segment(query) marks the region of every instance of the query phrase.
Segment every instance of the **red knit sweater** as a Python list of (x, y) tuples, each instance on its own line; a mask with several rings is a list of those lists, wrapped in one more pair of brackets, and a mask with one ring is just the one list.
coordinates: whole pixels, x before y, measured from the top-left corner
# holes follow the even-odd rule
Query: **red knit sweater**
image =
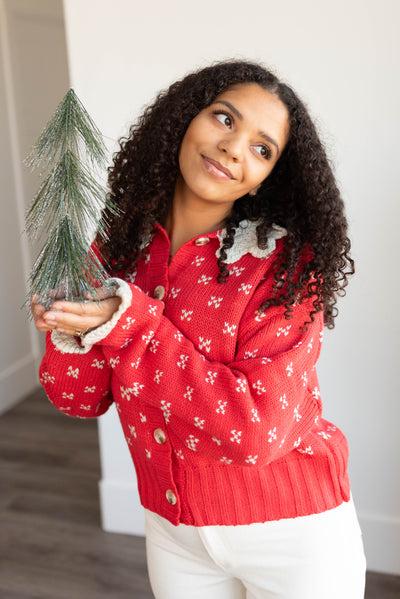
[(272, 265), (281, 246), (282, 229), (274, 232), (265, 251), (257, 248), (255, 224), (243, 222), (226, 262), (231, 273), (225, 284), (218, 284), (217, 256), (220, 246), (221, 231), (195, 238), (183, 245), (169, 264), (169, 242), (166, 232), (158, 225), (147, 256), (138, 263), (136, 272), (124, 281), (118, 278), (121, 307), (110, 321), (86, 335), (81, 345), (72, 337), (55, 332), (47, 335), (47, 349), (40, 368), (40, 379), (51, 402), (64, 413), (78, 417), (94, 417), (103, 414), (115, 402), (136, 470), (142, 505), (172, 522), (199, 526), (245, 524), (318, 513), (337, 506), (350, 496), (347, 469), (348, 448), (345, 438), (337, 428), (320, 417), (321, 405), (315, 364), (320, 352), (323, 318), (320, 312), (304, 333), (301, 327), (308, 318), (309, 302), (295, 306), (292, 320), (284, 319), (284, 307), (271, 307), (262, 315), (257, 309), (269, 295), (273, 280)]

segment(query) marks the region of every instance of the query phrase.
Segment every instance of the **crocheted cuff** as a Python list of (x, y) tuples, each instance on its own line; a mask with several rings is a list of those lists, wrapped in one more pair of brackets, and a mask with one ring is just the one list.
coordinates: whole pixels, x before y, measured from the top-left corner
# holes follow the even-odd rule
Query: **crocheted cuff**
[(132, 292), (128, 283), (118, 278), (113, 278), (109, 280), (118, 286), (115, 295), (121, 298), (121, 302), (119, 307), (110, 320), (89, 332), (85, 336), (80, 339), (80, 344), (75, 337), (53, 330), (51, 334), (51, 339), (56, 348), (62, 353), (85, 354), (89, 352), (95, 343), (98, 343), (108, 336), (118, 322), (123, 313), (127, 310), (131, 304), (132, 296)]

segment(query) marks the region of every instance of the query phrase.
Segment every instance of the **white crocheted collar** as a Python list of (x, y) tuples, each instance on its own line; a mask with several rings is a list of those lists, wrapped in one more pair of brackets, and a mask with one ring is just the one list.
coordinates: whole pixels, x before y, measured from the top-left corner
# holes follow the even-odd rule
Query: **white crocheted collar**
[[(244, 220), (240, 222), (235, 234), (233, 247), (227, 250), (227, 257), (224, 263), (231, 264), (236, 262), (245, 255), (249, 253), (257, 258), (264, 259), (271, 255), (276, 247), (276, 240), (284, 237), (287, 233), (286, 229), (277, 225), (273, 225), (267, 239), (267, 246), (263, 249), (258, 246), (256, 229), (261, 221), (252, 221)], [(222, 241), (226, 234), (226, 228), (218, 232), (218, 237), (220, 241), (220, 247), (215, 254), (219, 258), (222, 245)]]

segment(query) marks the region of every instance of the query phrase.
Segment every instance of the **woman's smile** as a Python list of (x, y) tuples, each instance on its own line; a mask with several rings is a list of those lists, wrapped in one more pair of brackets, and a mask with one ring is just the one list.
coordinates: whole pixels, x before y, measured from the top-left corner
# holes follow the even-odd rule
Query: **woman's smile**
[(218, 179), (225, 180), (231, 179), (235, 179), (235, 178), (230, 170), (219, 162), (210, 158), (206, 156), (202, 156), (206, 169), (210, 174)]

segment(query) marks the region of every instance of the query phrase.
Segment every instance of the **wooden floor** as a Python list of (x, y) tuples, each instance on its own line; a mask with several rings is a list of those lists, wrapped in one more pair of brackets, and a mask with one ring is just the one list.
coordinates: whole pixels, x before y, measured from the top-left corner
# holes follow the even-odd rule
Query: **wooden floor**
[[(0, 418), (0, 599), (149, 599), (153, 598), (148, 581), (143, 537), (106, 533), (101, 530), (98, 497), (98, 483), (100, 475), (97, 429), (95, 420), (72, 420), (53, 408), (42, 391), (37, 392)], [(368, 573), (366, 599), (400, 599), (400, 577)]]

